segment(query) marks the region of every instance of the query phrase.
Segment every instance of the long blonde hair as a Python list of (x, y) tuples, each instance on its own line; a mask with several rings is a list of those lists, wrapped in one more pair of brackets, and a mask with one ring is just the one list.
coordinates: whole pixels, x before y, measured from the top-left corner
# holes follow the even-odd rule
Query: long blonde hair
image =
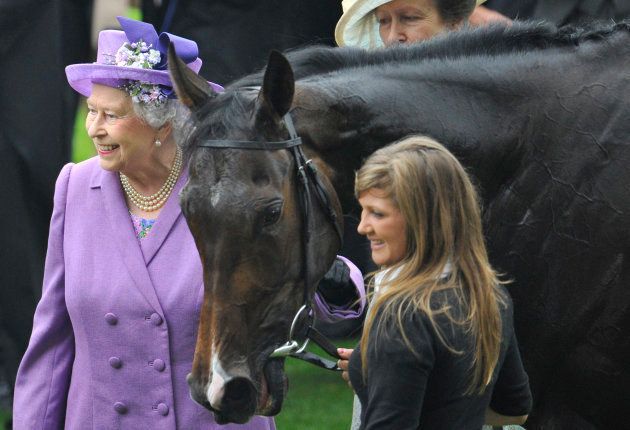
[[(355, 194), (358, 198), (361, 193), (373, 188), (383, 191), (399, 209), (406, 223), (407, 248), (404, 258), (392, 266), (389, 272), (396, 276), (385, 276), (385, 286), (374, 299), (361, 336), (361, 356), (364, 372), (367, 367), (367, 347), (376, 316), (380, 311), (380, 320), (376, 328), (381, 329), (384, 321), (395, 321), (407, 346), (416, 353), (404, 330), (403, 319), (410, 312), (420, 311), (427, 315), (441, 342), (454, 354), (462, 353), (448, 344), (434, 318), (444, 313), (452, 323), (461, 327), (474, 338), (474, 348), (471, 380), (466, 393), (482, 393), (490, 382), (499, 357), (502, 326), (499, 306), (504, 304), (505, 300), (498, 287), (501, 282), (489, 262), (483, 236), (479, 201), (475, 189), (461, 164), (445, 147), (429, 137), (412, 136), (383, 148), (372, 154), (356, 174)], [(437, 309), (432, 304), (432, 294), (451, 288), (465, 307), (459, 317), (454, 316), (446, 304)], [(450, 268), (449, 276), (442, 276)]]

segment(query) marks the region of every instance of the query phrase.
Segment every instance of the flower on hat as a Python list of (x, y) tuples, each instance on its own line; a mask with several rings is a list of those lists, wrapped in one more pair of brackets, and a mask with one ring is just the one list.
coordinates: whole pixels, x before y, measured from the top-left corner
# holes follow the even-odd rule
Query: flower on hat
[(152, 45), (148, 44), (141, 40), (133, 43), (126, 42), (119, 48), (116, 54), (116, 65), (130, 67), (147, 69), (151, 69), (161, 61), (161, 53), (157, 50), (151, 49)]
[[(158, 50), (152, 49), (152, 45), (140, 40), (137, 42), (125, 42), (118, 50), (115, 57), (115, 64), (118, 66), (145, 69), (151, 69), (161, 61), (161, 55)], [(159, 85), (137, 81), (129, 81), (120, 87), (130, 94), (134, 102), (157, 105), (158, 106), (164, 103), (168, 97), (168, 93)]]
[(159, 85), (135, 81), (130, 81), (120, 87), (120, 88), (126, 91), (131, 97), (133, 101), (139, 103), (152, 104), (158, 106), (162, 105), (167, 100), (168, 96), (167, 92)]

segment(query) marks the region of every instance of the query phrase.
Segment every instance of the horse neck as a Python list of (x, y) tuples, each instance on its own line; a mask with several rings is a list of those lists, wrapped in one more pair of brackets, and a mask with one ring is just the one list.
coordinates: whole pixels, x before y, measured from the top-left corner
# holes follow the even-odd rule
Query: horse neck
[[(481, 186), (484, 199), (492, 198), (499, 188), (518, 168), (524, 155), (532, 152), (532, 145), (549, 145), (552, 139), (541, 142), (539, 131), (549, 129), (549, 115), (543, 109), (559, 111), (558, 93), (569, 94), (581, 92), (585, 85), (584, 76), (594, 83), (604, 73), (610, 73), (608, 65), (598, 59), (611, 57), (610, 52), (619, 52), (619, 43), (618, 44), (590, 42), (581, 47), (577, 56), (574, 48), (553, 48), (525, 53), (508, 53), (489, 58), (482, 57), (430, 60), (413, 66), (358, 68), (296, 82), (294, 109), (299, 133), (338, 174), (332, 178), (345, 207), (352, 201), (352, 175), (365, 157), (381, 147), (410, 134), (422, 134), (435, 138), (449, 148), (469, 169)], [(563, 100), (567, 112), (580, 109), (583, 99)], [(629, 37), (624, 34), (618, 42), (625, 42)], [(617, 54), (618, 61), (629, 62)]]
[[(332, 179), (345, 209), (354, 205), (353, 188), (354, 172), (359, 168), (363, 160), (374, 151), (407, 135), (416, 134), (431, 136), (444, 144), (469, 166), (474, 166), (476, 176), (485, 183), (496, 183), (490, 175), (513, 152), (509, 147), (519, 132), (518, 127), (505, 127), (510, 113), (506, 112), (505, 97), (500, 99), (488, 95), (493, 94), (492, 82), (480, 76), (423, 76), (414, 73), (408, 76), (353, 78), (340, 79), (336, 82), (313, 81), (297, 87), (294, 109), (298, 131), (305, 140), (336, 173)], [(502, 132), (493, 136), (486, 131), (493, 127)], [(505, 144), (502, 151), (495, 151), (501, 142)]]

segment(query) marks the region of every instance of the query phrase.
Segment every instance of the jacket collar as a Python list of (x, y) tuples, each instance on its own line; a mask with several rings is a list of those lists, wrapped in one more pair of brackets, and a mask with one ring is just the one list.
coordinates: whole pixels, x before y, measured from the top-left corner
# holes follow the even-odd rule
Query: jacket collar
[(150, 263), (167, 238), (182, 213), (179, 204), (179, 195), (187, 180), (187, 167), (184, 166), (181, 174), (168, 200), (160, 213), (157, 221), (151, 231), (151, 236), (139, 245), (125, 200), (118, 173), (106, 171), (99, 167), (93, 173), (90, 183), (90, 188), (101, 188), (107, 218), (109, 222), (113, 238), (121, 252), (123, 261), (137, 286), (147, 301), (158, 311), (163, 315), (163, 311), (158, 300), (148, 269)]
[(141, 245), (146, 265), (148, 266), (166, 239), (173, 228), (176, 222), (182, 215), (179, 196), (188, 178), (187, 167), (183, 165), (182, 172), (169, 198), (162, 209), (160, 213), (157, 221), (151, 229), (150, 236), (148, 240), (141, 241)]

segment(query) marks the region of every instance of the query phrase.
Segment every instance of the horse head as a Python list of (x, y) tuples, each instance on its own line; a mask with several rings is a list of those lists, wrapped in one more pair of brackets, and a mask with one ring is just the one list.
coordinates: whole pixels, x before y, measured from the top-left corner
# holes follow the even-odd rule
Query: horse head
[[(285, 141), (288, 135), (287, 118), (293, 100), (294, 84), (292, 69), (282, 54), (271, 53), (262, 87), (233, 89), (219, 95), (199, 76), (191, 72), (176, 56), (171, 46), (169, 62), (170, 73), (179, 99), (191, 110), (196, 120), (194, 130), (182, 143), (189, 168), (189, 180), (181, 195), (181, 207), (196, 243), (204, 270), (204, 298), (200, 319), (193, 368), (188, 378), (192, 399), (216, 413), (217, 422), (247, 422), (254, 414), (273, 415), (280, 411), (287, 387), (283, 358), (269, 357), (276, 348), (287, 341), (291, 324), (298, 310), (314, 292), (314, 286), (330, 266), (340, 245), (338, 233), (313, 193), (301, 194), (295, 158), (290, 149), (242, 149), (239, 144)], [(329, 196), (332, 211), (341, 217), (341, 207), (328, 179), (320, 174), (321, 185)], [(227, 148), (208, 147), (205, 142), (227, 142)], [(312, 208), (308, 217), (302, 218), (301, 207), (306, 204)], [(320, 163), (313, 151), (305, 148), (315, 164)]]

